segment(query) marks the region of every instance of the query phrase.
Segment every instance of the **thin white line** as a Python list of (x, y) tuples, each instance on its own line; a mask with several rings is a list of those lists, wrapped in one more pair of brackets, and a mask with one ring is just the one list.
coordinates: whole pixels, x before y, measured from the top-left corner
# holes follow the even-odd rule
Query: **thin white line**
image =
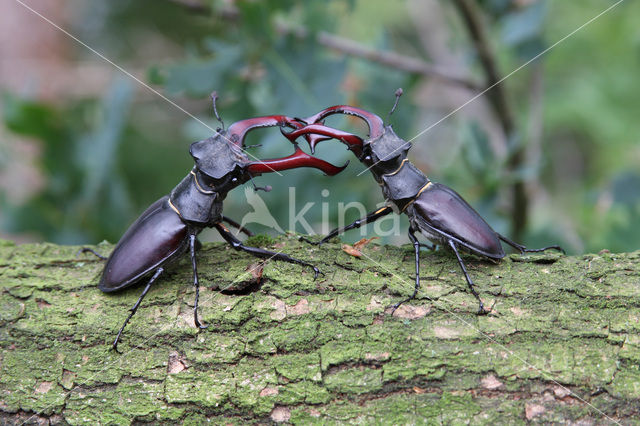
[[(438, 300), (430, 299), (433, 303), (443, 310), (456, 318), (467, 326), (475, 330), (489, 341), (502, 348), (518, 360), (524, 365), (537, 371), (547, 376), (551, 376), (551, 373), (539, 368), (525, 360), (501, 343), (479, 329), (459, 315), (443, 306)], [(620, 423), (606, 415), (606, 414), (554, 379), (549, 377), (550, 381), (567, 391), (577, 399), (589, 406), (609, 420), (619, 425)], [(405, 284), (405, 279), (399, 276), (363, 252), (362, 255), (382, 269), (385, 270), (402, 283)], [(451, 303), (446, 298), (439, 298)]]
[[(14, 0), (30, 11), (81, 45), (89, 50), (96, 55), (116, 68), (123, 73), (161, 98), (210, 130), (215, 133), (219, 133), (217, 131), (179, 105), (174, 102), (158, 91), (150, 86), (122, 67), (115, 63), (105, 56), (76, 37), (49, 19), (26, 4), (21, 0)], [(249, 156), (263, 164), (262, 160), (256, 157), (241, 147), (240, 148), (243, 152)], [(283, 175), (269, 166), (266, 166), (273, 172), (283, 177)], [(230, 143), (234, 143), (224, 136), (220, 135)]]
[[(618, 0), (618, 1), (574, 30), (544, 50), (514, 70), (460, 106), (443, 117), (420, 132), (400, 147), (395, 149), (393, 152), (400, 150), (409, 143), (433, 128), (469, 104), (477, 99), (496, 86), (500, 84), (513, 75), (554, 48), (561, 43), (585, 27), (623, 2), (625, 0)], [(357, 176), (360, 176), (377, 164), (375, 163), (358, 174)]]

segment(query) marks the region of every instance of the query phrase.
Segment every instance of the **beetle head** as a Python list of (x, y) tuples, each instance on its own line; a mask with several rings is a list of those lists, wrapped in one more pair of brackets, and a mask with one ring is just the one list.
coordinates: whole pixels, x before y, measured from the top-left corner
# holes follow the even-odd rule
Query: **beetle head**
[(197, 170), (204, 179), (207, 185), (217, 189), (226, 188), (230, 189), (245, 182), (248, 178), (245, 174), (246, 165), (250, 162), (248, 158), (242, 151), (240, 147), (228, 141), (224, 130), (212, 137), (193, 143), (190, 148), (190, 152), (195, 162)]
[(411, 147), (411, 143), (404, 140), (396, 135), (391, 125), (387, 125), (382, 133), (378, 137), (371, 139), (365, 139), (363, 142), (363, 155), (371, 157), (364, 162), (366, 163), (371, 162), (372, 164), (389, 163), (396, 163), (401, 161), (407, 157), (407, 153)]

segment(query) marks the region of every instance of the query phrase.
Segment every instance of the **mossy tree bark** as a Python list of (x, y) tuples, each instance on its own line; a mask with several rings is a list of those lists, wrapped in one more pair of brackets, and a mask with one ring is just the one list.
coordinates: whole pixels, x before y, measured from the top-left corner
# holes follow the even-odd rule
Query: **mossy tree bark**
[[(260, 265), (256, 259), (221, 244), (206, 244), (198, 254), (201, 288), (200, 315), (209, 328), (200, 332), (193, 326), (193, 291), (189, 261), (185, 258), (154, 286), (125, 331), (118, 355), (108, 346), (142, 289), (138, 287), (112, 295), (102, 294), (96, 286), (103, 263), (89, 254), (76, 255), (78, 247), (39, 244), (18, 246), (0, 241), (0, 420), (9, 422), (128, 423), (135, 421), (200, 423), (206, 419), (218, 422), (242, 423), (258, 421), (386, 423), (528, 421), (638, 421), (640, 406), (640, 253), (566, 256), (551, 254), (524, 256), (511, 255), (498, 265), (467, 257), (468, 268), (487, 307), (495, 303), (491, 316), (476, 316), (477, 303), (469, 293), (454, 257), (448, 252), (422, 253), (422, 287), (416, 299), (391, 315), (384, 309), (412, 292), (413, 251), (410, 247), (366, 245), (361, 258), (352, 257), (336, 243), (317, 248), (304, 245), (289, 235), (269, 246), (314, 263), (326, 274), (314, 282), (310, 269), (268, 260), (261, 272), (247, 270)], [(107, 255), (111, 244), (94, 247)]]

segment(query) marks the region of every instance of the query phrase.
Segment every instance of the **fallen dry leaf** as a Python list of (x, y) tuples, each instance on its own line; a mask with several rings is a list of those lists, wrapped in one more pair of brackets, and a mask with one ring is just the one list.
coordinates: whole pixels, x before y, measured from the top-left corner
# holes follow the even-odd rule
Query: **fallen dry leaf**
[(372, 241), (376, 239), (379, 239), (379, 237), (374, 237), (367, 239), (368, 238), (364, 238), (360, 240), (353, 244), (353, 247), (358, 250), (362, 248), (368, 244)]
[(254, 280), (254, 281), (258, 282), (261, 280), (263, 273), (264, 265), (265, 264), (261, 262), (258, 262), (250, 264), (245, 268), (245, 271), (249, 271), (252, 276)]
[(342, 250), (346, 253), (352, 256), (357, 257), (361, 257), (362, 255), (362, 253), (361, 252), (350, 245), (346, 244), (343, 244), (342, 246)]
[(363, 252), (359, 251), (368, 244), (375, 239), (379, 239), (379, 237), (373, 237), (368, 239), (364, 238), (358, 241), (352, 245), (344, 244), (342, 246), (342, 250), (348, 254), (355, 257), (361, 257)]

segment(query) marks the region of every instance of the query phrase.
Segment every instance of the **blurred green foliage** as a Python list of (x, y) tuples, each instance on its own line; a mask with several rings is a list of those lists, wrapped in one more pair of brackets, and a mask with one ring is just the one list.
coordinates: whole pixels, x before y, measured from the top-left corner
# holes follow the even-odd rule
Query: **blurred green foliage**
[[(406, 93), (391, 120), (398, 134), (408, 139), (429, 125), (421, 120), (416, 97), (426, 78), (380, 64), (338, 54), (318, 44), (315, 32), (324, 31), (353, 38), (367, 46), (431, 60), (418, 38), (426, 36), (410, 17), (411, 9), (404, 3), (359, 0), (307, 1), (116, 1), (85, 7), (74, 19), (73, 33), (120, 64), (143, 62), (148, 82), (214, 128), (219, 125), (213, 118), (208, 94), (215, 89), (220, 94), (218, 109), (226, 124), (253, 116), (275, 114), (306, 116), (324, 107), (342, 103), (357, 104), (386, 118), (396, 88), (403, 87)], [(510, 146), (534, 143), (527, 130), (531, 124), (531, 84), (538, 71), (544, 78), (542, 129), (539, 158), (507, 173), (504, 153), (498, 153), (483, 123), (452, 117), (443, 123), (458, 138), (448, 156), (427, 164), (423, 157), (432, 155), (425, 137), (416, 138), (411, 159), (430, 176), (455, 188), (500, 232), (507, 232), (510, 218), (504, 215), (505, 189), (517, 179), (536, 183), (544, 203), (531, 205), (531, 221), (525, 240), (529, 247), (557, 242), (574, 251), (628, 251), (640, 248), (640, 163), (637, 78), (640, 59), (640, 31), (635, 20), (640, 4), (627, 1), (503, 82), (516, 116), (518, 132)], [(39, 168), (47, 183), (39, 193), (19, 206), (0, 193), (2, 229), (4, 233), (36, 233), (42, 239), (62, 243), (117, 241), (127, 227), (146, 206), (169, 191), (190, 170), (189, 143), (209, 136), (211, 131), (158, 98), (139, 100), (145, 89), (123, 76), (115, 78), (99, 99), (65, 99), (53, 105), (6, 93), (3, 98), (4, 125), (14, 134), (37, 140), (41, 147)], [(611, 2), (592, 0), (582, 2), (479, 0), (503, 76), (511, 72), (609, 6)], [(337, 142), (323, 142), (317, 155), (334, 163), (352, 162), (346, 171), (332, 179), (308, 169), (262, 176), (257, 184), (274, 186), (272, 192), (260, 195), (285, 230), (290, 212), (289, 187), (295, 187), (297, 211), (314, 201), (305, 218), (319, 231), (325, 215), (337, 225), (337, 203), (361, 202), (371, 210), (383, 199), (370, 174), (358, 175), (364, 168)], [(483, 75), (475, 52), (453, 7), (443, 0), (451, 51), (462, 52), (471, 76), (482, 82)], [(293, 151), (275, 128), (253, 132), (246, 143), (263, 145), (249, 151), (262, 159), (286, 155)], [(224, 214), (238, 219), (251, 210), (241, 188), (228, 196)], [(362, 127), (347, 119), (332, 118), (328, 124), (362, 132)], [(97, 62), (101, 61), (78, 46), (77, 56)], [(144, 48), (149, 39), (166, 48)], [(355, 220), (360, 214), (353, 208), (345, 220)], [(344, 236), (348, 241), (360, 238), (356, 232)], [(403, 236), (386, 241), (407, 242)], [(268, 228), (251, 225), (258, 233)]]

